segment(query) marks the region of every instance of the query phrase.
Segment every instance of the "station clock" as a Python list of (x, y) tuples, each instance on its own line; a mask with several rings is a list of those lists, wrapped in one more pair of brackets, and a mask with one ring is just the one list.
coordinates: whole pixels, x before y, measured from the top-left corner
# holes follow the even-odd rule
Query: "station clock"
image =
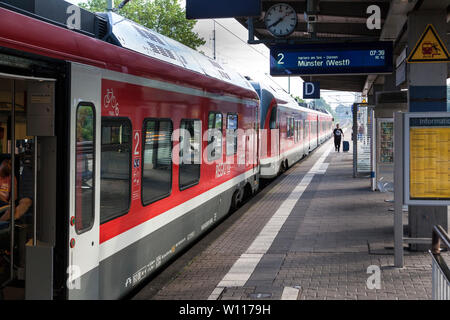
[(276, 37), (285, 37), (291, 34), (295, 29), (297, 25), (297, 13), (291, 5), (284, 3), (277, 3), (269, 8), (266, 13), (264, 19), (267, 30), (272, 33)]

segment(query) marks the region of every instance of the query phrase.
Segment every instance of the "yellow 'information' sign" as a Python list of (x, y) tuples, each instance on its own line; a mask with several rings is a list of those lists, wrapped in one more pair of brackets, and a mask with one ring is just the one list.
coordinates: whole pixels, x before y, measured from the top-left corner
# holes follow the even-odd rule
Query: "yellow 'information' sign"
[(411, 199), (450, 199), (450, 128), (446, 127), (410, 127), (410, 195)]
[(429, 24), (422, 35), (409, 56), (407, 60), (408, 63), (440, 62), (450, 62), (450, 55), (447, 49), (446, 45), (440, 38), (437, 32), (433, 26)]

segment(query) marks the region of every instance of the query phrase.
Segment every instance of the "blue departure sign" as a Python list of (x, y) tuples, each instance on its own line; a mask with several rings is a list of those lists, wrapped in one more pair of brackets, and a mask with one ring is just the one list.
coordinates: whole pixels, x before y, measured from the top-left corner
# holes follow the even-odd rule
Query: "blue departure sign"
[(270, 47), (270, 75), (275, 76), (298, 75), (329, 75), (352, 74), (381, 74), (393, 72), (393, 42), (366, 42), (364, 43), (338, 43), (316, 44), (292, 45), (279, 45)]

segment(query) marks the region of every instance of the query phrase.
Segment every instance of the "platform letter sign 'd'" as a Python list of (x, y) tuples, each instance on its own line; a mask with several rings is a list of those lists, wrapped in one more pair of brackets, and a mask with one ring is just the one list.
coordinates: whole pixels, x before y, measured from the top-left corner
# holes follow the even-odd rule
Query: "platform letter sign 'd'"
[(304, 82), (303, 85), (303, 99), (320, 99), (320, 82)]

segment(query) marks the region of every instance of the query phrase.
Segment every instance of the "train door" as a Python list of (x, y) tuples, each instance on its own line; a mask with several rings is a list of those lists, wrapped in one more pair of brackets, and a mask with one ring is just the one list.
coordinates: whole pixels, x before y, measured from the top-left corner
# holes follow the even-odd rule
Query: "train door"
[(311, 149), (311, 145), (310, 140), (311, 142), (310, 124), (310, 120), (308, 119), (306, 119), (305, 122), (305, 129), (306, 137), (305, 144), (307, 152), (308, 154)]
[[(0, 74), (0, 273), (0, 296), (7, 291), (5, 298), (53, 299), (54, 263), (54, 250), (56, 243), (56, 142), (54, 117), (55, 105), (55, 79), (48, 79), (4, 74)], [(13, 296), (6, 297), (10, 292), (14, 292)]]
[(315, 116), (316, 136), (316, 145), (317, 147), (320, 143), (319, 135), (320, 131), (319, 118), (318, 116)]
[(70, 132), (70, 179), (69, 227), (68, 256), (68, 299), (99, 299), (99, 264), (100, 174), (101, 100), (101, 77), (98, 69), (73, 63), (71, 67)]

